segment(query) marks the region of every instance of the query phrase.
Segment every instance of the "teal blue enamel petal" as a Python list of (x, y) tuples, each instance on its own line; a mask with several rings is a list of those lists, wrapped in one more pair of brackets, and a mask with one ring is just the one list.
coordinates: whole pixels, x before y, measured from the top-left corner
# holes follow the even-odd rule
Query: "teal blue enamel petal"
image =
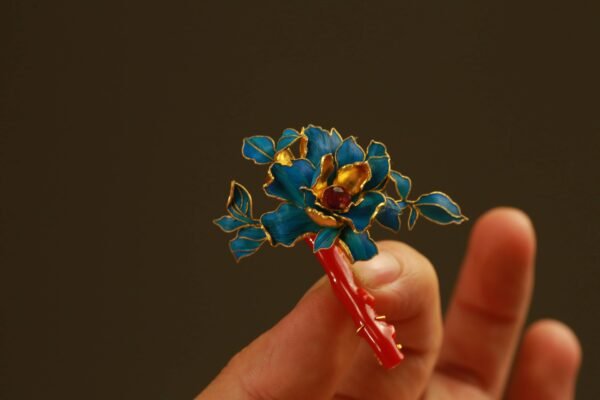
[(239, 220), (230, 216), (223, 216), (214, 220), (213, 223), (220, 227), (223, 231), (228, 232), (232, 232), (240, 228), (248, 225), (248, 223), (244, 221)]
[(229, 242), (229, 247), (236, 260), (237, 261), (256, 252), (265, 241), (266, 237), (265, 233), (262, 228), (254, 227), (248, 227), (240, 230), (235, 238)]
[(331, 133), (319, 127), (311, 125), (304, 129), (304, 133), (307, 138), (307, 153), (306, 158), (310, 160), (315, 166), (319, 165), (322, 157), (326, 154), (334, 154), (337, 148), (338, 148), (342, 141), (339, 133), (332, 129)]
[(369, 237), (368, 233), (355, 233), (349, 228), (345, 228), (342, 232), (340, 239), (346, 244), (352, 255), (354, 261), (363, 261), (368, 260), (375, 256), (378, 252), (375, 242)]
[(320, 250), (327, 249), (331, 248), (335, 243), (341, 232), (341, 228), (324, 228), (318, 233), (315, 239), (313, 251), (316, 252)]
[(314, 207), (316, 202), (316, 197), (313, 193), (309, 188), (301, 188), (301, 189), (304, 193), (304, 198), (305, 206), (308, 207)]
[(413, 229), (415, 225), (419, 215), (418, 211), (414, 207), (410, 207), (409, 209), (409, 213), (408, 224), (409, 230), (411, 230)]
[(258, 164), (268, 164), (274, 162), (275, 146), (273, 139), (267, 136), (252, 136), (244, 139), (242, 149), (242, 155), (246, 158), (252, 160)]
[(282, 203), (275, 211), (264, 214), (261, 218), (261, 223), (269, 234), (273, 245), (281, 244), (285, 246), (292, 246), (296, 240), (306, 233), (317, 233), (321, 228), (309, 218), (303, 209), (292, 204), (288, 203)]
[(410, 192), (412, 183), (410, 178), (396, 171), (391, 171), (390, 175), (395, 184), (396, 189), (400, 197), (400, 200), (406, 200)]
[(446, 194), (439, 192), (435, 192), (420, 196), (415, 203), (416, 206), (421, 215), (433, 222), (440, 224), (449, 224), (453, 223), (458, 224), (462, 223), (466, 218), (462, 214), (459, 206)]
[(278, 152), (285, 149), (289, 147), (293, 144), (301, 137), (299, 133), (293, 129), (289, 128), (284, 130), (280, 138), (277, 143), (276, 150)]
[(240, 221), (250, 224), (256, 223), (255, 222), (252, 217), (252, 204), (250, 195), (246, 188), (237, 182), (233, 181), (231, 185), (230, 194), (226, 208), (232, 217)]
[(305, 195), (301, 187), (310, 187), (312, 177), (314, 173), (314, 168), (310, 162), (304, 159), (297, 159), (292, 161), (292, 165), (290, 166), (279, 164), (273, 164), (269, 170), (273, 178), (272, 182), (265, 186), (265, 192), (269, 195), (283, 200), (287, 200), (301, 207), (305, 204)]
[(371, 170), (371, 179), (364, 185), (364, 190), (369, 190), (379, 188), (385, 184), (390, 170), (390, 158), (384, 145), (378, 142), (372, 141), (367, 148), (367, 161)]
[(369, 227), (376, 214), (384, 204), (386, 200), (385, 196), (378, 192), (367, 192), (364, 196), (363, 201), (358, 204), (351, 207), (347, 213), (339, 214), (341, 216), (349, 219), (355, 230), (361, 232)]
[(390, 198), (386, 198), (386, 202), (384, 207), (380, 210), (376, 217), (378, 222), (383, 226), (388, 228), (396, 232), (400, 230), (401, 223), (399, 218), (402, 210), (398, 204), (394, 200)]
[(337, 163), (338, 168), (350, 164), (357, 162), (364, 161), (365, 157), (365, 153), (363, 149), (356, 143), (356, 139), (353, 137), (347, 137), (342, 143), (335, 153), (335, 156)]

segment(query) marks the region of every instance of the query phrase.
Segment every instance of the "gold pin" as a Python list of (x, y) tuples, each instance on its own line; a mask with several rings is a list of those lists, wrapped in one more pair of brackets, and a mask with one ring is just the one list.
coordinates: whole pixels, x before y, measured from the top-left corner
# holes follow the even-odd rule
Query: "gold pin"
[(398, 343), (399, 344), (396, 344), (397, 349), (400, 350), (404, 347), (402, 345)]
[(386, 316), (384, 315), (379, 315), (381, 316), (377, 316), (376, 315), (375, 320), (380, 321), (384, 321), (386, 320)]
[(356, 334), (359, 334), (365, 327), (364, 323), (361, 321), (359, 326), (356, 331)]

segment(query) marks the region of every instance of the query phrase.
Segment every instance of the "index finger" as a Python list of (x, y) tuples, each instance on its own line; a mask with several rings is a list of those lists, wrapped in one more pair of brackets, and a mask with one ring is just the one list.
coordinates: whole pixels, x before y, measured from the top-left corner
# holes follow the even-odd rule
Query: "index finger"
[(440, 376), (464, 383), (497, 397), (502, 393), (529, 305), (533, 287), (535, 237), (532, 225), (528, 217), (522, 211), (506, 208), (491, 210), (480, 218), (473, 230), (466, 258), (446, 317), (444, 341), (437, 367)]

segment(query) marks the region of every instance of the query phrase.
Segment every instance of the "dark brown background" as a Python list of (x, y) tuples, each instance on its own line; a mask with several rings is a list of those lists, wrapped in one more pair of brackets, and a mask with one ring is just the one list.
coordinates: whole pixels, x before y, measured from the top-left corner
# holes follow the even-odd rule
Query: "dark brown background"
[[(250, 187), (260, 213), (275, 206), (258, 191), (265, 171), (240, 157), (241, 138), (253, 134), (279, 135), (283, 129), (314, 123), (359, 136), (364, 145), (373, 137), (388, 144), (395, 167), (413, 178), (415, 193), (438, 189), (451, 193), (472, 220), (496, 205), (520, 206), (532, 216), (539, 234), (538, 274), (530, 319), (557, 317), (575, 328), (586, 351), (578, 398), (600, 399), (600, 369), (598, 231), (598, 110), (595, 55), (598, 45), (598, 13), (572, 3), (455, 1), (451, 2), (383, 1), (271, 2), (167, 2), (163, 4), (60, 1), (12, 1), (3, 3), (1, 91), (1, 274), (0, 282), (2, 399), (189, 399), (208, 383), (230, 356), (285, 314), (322, 271), (306, 249), (266, 249), (236, 266), (226, 247), (228, 238), (209, 222), (222, 213), (231, 177)], [(430, 257), (440, 272), (443, 300), (448, 300), (471, 225), (442, 227), (420, 222), (415, 231), (398, 235)], [(377, 238), (393, 237), (381, 229)]]

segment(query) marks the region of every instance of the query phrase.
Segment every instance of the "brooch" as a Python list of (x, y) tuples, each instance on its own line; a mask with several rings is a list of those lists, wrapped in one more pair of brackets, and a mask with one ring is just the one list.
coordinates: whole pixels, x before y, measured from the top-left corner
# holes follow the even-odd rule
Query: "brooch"
[(456, 203), (446, 194), (436, 191), (421, 195), (413, 200), (409, 199), (412, 183), (410, 178), (392, 169), (390, 157), (384, 144), (372, 140), (364, 151), (353, 136), (344, 139), (336, 129), (326, 130), (317, 126), (310, 125), (299, 132), (293, 129), (285, 129), (276, 143), (270, 136), (254, 136), (243, 139), (242, 156), (256, 164), (267, 166), (267, 180), (263, 187), (265, 194), (281, 202), (276, 209), (257, 218), (253, 217), (252, 200), (247, 188), (232, 180), (226, 206), (227, 214), (213, 221), (225, 232), (238, 232), (228, 245), (236, 261), (253, 254), (265, 243), (275, 246), (291, 247), (303, 239), (308, 243), (327, 273), (334, 291), (353, 319), (358, 333), (369, 343), (380, 363), (386, 368), (393, 368), (403, 359), (393, 326), (385, 322), (385, 316), (378, 316), (374, 309), (374, 298), (355, 282), (349, 267), (353, 262), (367, 260), (375, 256), (378, 251), (369, 231), (374, 223), (398, 233), (404, 214), (409, 231), (413, 228), (420, 217), (438, 224), (459, 224), (467, 220)]

